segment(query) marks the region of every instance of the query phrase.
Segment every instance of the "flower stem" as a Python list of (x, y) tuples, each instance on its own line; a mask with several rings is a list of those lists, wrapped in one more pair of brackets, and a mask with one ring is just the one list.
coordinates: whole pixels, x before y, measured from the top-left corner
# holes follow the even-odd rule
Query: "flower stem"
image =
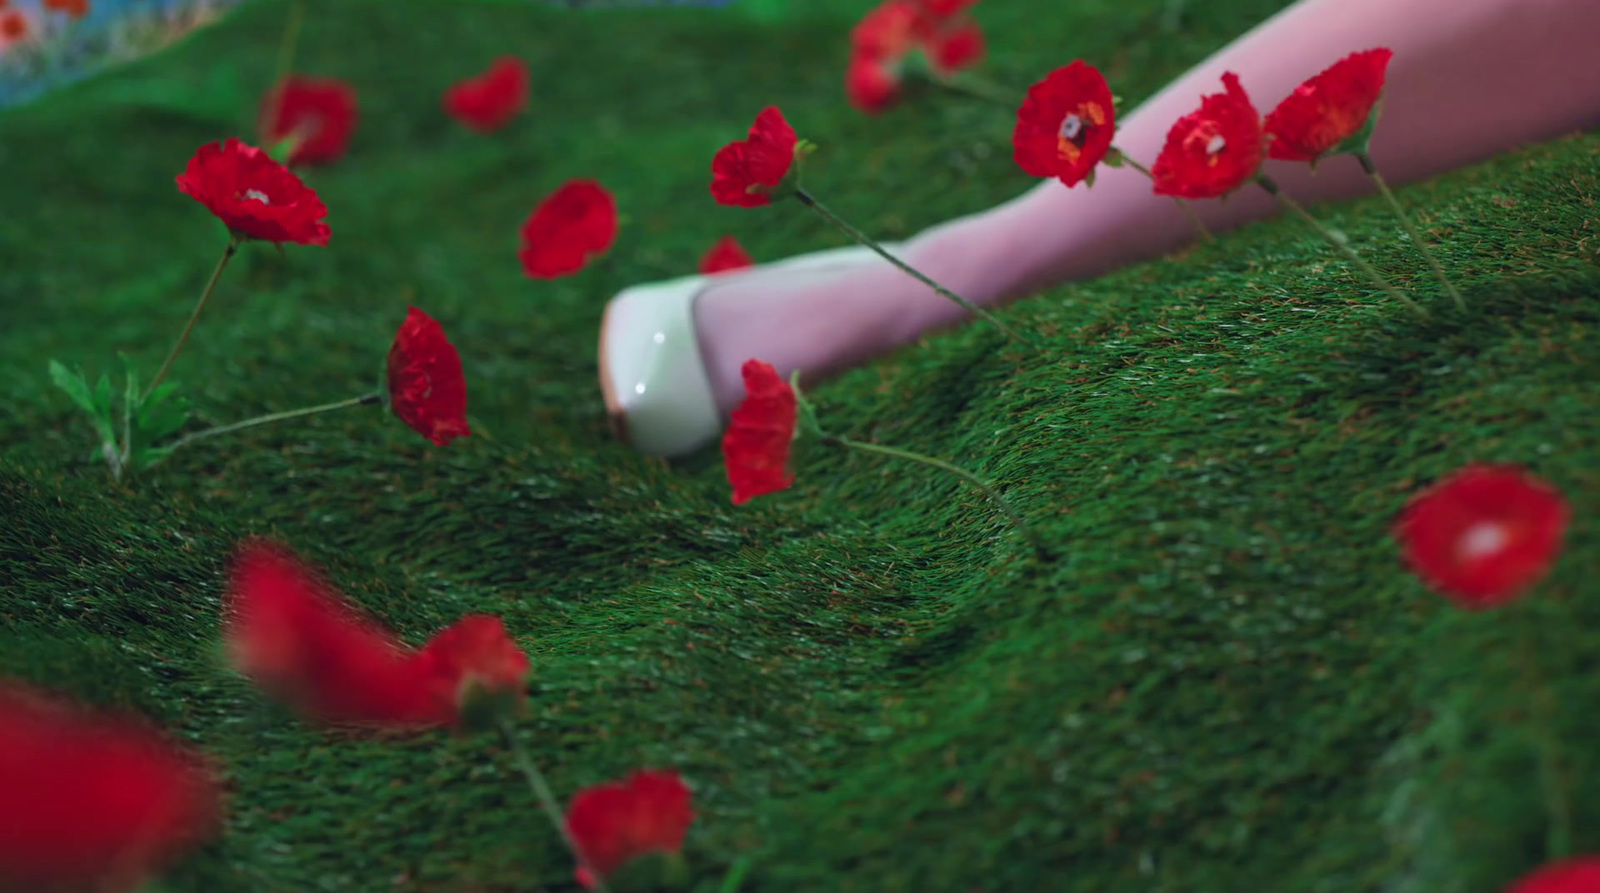
[(937, 86), (951, 92), (988, 102), (1014, 111), (1020, 106), (1020, 100), (1015, 93), (990, 81), (967, 72), (955, 72), (945, 77), (931, 76), (927, 79)]
[(188, 339), (200, 315), (210, 298), (224, 269), (236, 252), (239, 244), (238, 237), (230, 237), (230, 241), (216, 266), (180, 336), (157, 374), (151, 381), (141, 398), (141, 402), (149, 397), (158, 384), (162, 382)]
[(893, 457), (920, 463), (954, 474), (980, 491), (993, 502), (1028, 541), (1042, 560), (1049, 560), (1053, 557), (1042, 541), (1017, 510), (986, 482), (962, 468), (940, 459), (891, 447), (853, 440), (846, 437), (824, 434), (821, 438), (824, 443)]
[(1375, 183), (1378, 189), (1402, 224), (1412, 243), (1423, 256), (1442, 286), (1452, 298), (1459, 309), (1465, 310), (1465, 304), (1461, 295), (1447, 276), (1444, 270), (1432, 252), (1426, 245), (1415, 228), (1409, 216), (1404, 210), (1369, 155), (1365, 153), (1357, 153), (1356, 157), (1363, 169)]
[(284, 85), (291, 71), (298, 46), (300, 34), (305, 12), (306, 0), (293, 0), (280, 42), (275, 81), (271, 87), (270, 99), (271, 107), (264, 119), (264, 125), (268, 132), (276, 126), (284, 96)]
[(1525, 612), (1519, 619), (1516, 631), (1522, 684), (1528, 687), (1541, 787), (1549, 824), (1546, 833), (1545, 861), (1557, 861), (1572, 854), (1572, 806), (1564, 783), (1560, 747), (1553, 725), (1556, 713), (1554, 700), (1549, 687), (1542, 679), (1537, 667), (1538, 646), (1528, 626), (1530, 621)]
[(379, 392), (331, 403), (268, 414), (225, 425), (202, 430), (185, 436), (174, 442), (170, 448), (174, 450), (195, 441), (269, 423), (362, 405), (376, 405), (381, 403), (383, 398)]
[(568, 833), (562, 811), (546, 780), (524, 748), (511, 721), (505, 718), (500, 725), (519, 769), (526, 779), (543, 812), (556, 828), (563, 841), (581, 867), (589, 868), (594, 881), (594, 889), (602, 893), (608, 893), (603, 878), (588, 865), (576, 843)]
[(976, 316), (992, 324), (1008, 336), (1020, 343), (1035, 346), (1027, 339), (1001, 322), (979, 306), (954, 293), (886, 251), (878, 242), (837, 216), (820, 203), (804, 189), (796, 189), (795, 196), (804, 204), (811, 208), (832, 225), (861, 244), (869, 248), (898, 268), (944, 297), (948, 298)]
[(1392, 285), (1374, 268), (1341, 238), (1325, 227), (1301, 205), (1283, 193), (1276, 183), (1263, 174), (1258, 174), (1255, 181), (1282, 205), (1305, 221), (1389, 296), (1396, 299), (1424, 320), (1430, 316), (1425, 309)]
[[(1203, 222), (1189, 201), (1177, 196), (1172, 196), (1173, 200), (1186, 214), (1206, 242), (1215, 242), (1214, 236)], [(1113, 151), (1119, 155), (1125, 164), (1144, 175), (1154, 183), (1155, 177), (1150, 169), (1139, 163), (1126, 153), (1113, 147)]]

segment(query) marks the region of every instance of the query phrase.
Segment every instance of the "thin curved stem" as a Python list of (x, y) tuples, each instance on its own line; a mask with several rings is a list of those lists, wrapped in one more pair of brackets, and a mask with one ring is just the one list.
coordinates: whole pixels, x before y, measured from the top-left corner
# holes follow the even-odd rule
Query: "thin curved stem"
[(956, 294), (888, 252), (876, 241), (829, 210), (803, 189), (797, 189), (794, 194), (800, 201), (818, 213), (823, 219), (861, 244), (867, 247), (904, 272), (931, 288), (940, 295), (953, 301), (974, 315), (992, 324), (1009, 337), (1024, 345), (1035, 346), (1031, 341), (1001, 322), (979, 306)]
[(939, 87), (955, 93), (988, 102), (1015, 111), (1022, 104), (1018, 95), (992, 82), (974, 75), (969, 72), (955, 72), (945, 77), (929, 76), (928, 80)]
[(382, 394), (372, 393), (357, 397), (331, 403), (263, 415), (238, 422), (206, 429), (184, 436), (171, 444), (170, 449), (175, 449), (196, 441), (253, 427), (289, 419), (296, 418), (362, 405), (376, 405), (382, 402)]
[(1450, 280), (1433, 253), (1426, 245), (1411, 220), (1386, 182), (1377, 169), (1370, 156), (1365, 153), (1358, 153), (1356, 157), (1363, 169), (1375, 183), (1380, 193), (1398, 218), (1413, 244), (1429, 265), (1441, 285), (1453, 299), (1458, 309), (1465, 310), (1465, 303), (1462, 296)]
[(238, 249), (239, 241), (238, 237), (230, 237), (230, 241), (211, 275), (178, 340), (170, 352), (159, 371), (146, 388), (141, 400), (147, 399), (157, 386), (163, 381), (189, 337), (203, 310), (208, 302), (223, 271)]
[[(1203, 222), (1188, 200), (1174, 195), (1173, 200), (1186, 214), (1206, 242), (1214, 242), (1215, 238), (1209, 229)], [(1128, 166), (1143, 174), (1154, 183), (1155, 178), (1151, 170), (1138, 162), (1126, 153), (1113, 147), (1112, 151), (1116, 152)]]
[[(580, 866), (589, 868), (576, 843), (567, 831), (564, 817), (560, 806), (547, 782), (524, 748), (510, 720), (502, 720), (501, 727), (518, 767), (528, 782), (530, 788), (544, 813), (556, 828), (564, 843)], [(590, 867), (589, 872), (593, 876), (594, 889), (602, 893), (608, 893), (604, 879)]]

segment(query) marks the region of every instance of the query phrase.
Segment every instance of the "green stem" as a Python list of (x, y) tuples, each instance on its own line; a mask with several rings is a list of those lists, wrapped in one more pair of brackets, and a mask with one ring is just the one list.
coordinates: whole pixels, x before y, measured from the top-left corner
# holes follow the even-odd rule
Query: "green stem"
[(967, 72), (955, 72), (945, 77), (929, 76), (928, 80), (935, 85), (951, 92), (988, 102), (1014, 111), (1020, 106), (1020, 100), (1015, 93), (992, 82)]
[(824, 434), (821, 438), (824, 443), (921, 463), (953, 474), (976, 488), (991, 500), (1029, 542), (1042, 560), (1049, 560), (1053, 557), (1036, 533), (1014, 507), (986, 482), (962, 468), (940, 459), (891, 447), (853, 440), (846, 437)]
[(1572, 807), (1565, 785), (1559, 744), (1554, 730), (1555, 702), (1549, 687), (1543, 682), (1536, 663), (1538, 648), (1528, 627), (1529, 620), (1524, 611), (1516, 631), (1523, 684), (1527, 686), (1538, 755), (1540, 781), (1549, 824), (1546, 834), (1546, 861), (1560, 860), (1572, 854)]
[(1421, 318), (1426, 319), (1430, 316), (1425, 309), (1392, 285), (1374, 268), (1341, 238), (1325, 227), (1302, 206), (1282, 192), (1278, 185), (1264, 174), (1258, 174), (1255, 181), (1282, 205), (1298, 216), (1313, 228), (1384, 292), (1410, 309)]
[(836, 228), (876, 253), (904, 272), (926, 285), (942, 296), (951, 300), (976, 316), (994, 325), (1009, 337), (1024, 345), (1035, 346), (1030, 341), (994, 317), (982, 308), (949, 290), (888, 252), (875, 240), (834, 214), (803, 189), (796, 189), (795, 196)]
[(208, 302), (223, 271), (238, 249), (239, 240), (236, 236), (231, 238), (222, 256), (213, 271), (179, 338), (157, 374), (146, 388), (141, 400), (147, 399), (157, 386), (163, 381), (189, 337), (201, 313)]
[(572, 837), (568, 834), (561, 808), (545, 779), (524, 748), (510, 720), (502, 720), (501, 728), (513, 754), (515, 760), (546, 817), (550, 820), (579, 865), (590, 869), (598, 893), (607, 893), (607, 888), (603, 878), (588, 865)]
[(202, 430), (185, 436), (172, 443), (170, 449), (174, 450), (190, 443), (207, 438), (269, 423), (362, 405), (378, 405), (384, 400), (380, 393), (372, 393), (337, 402), (268, 414), (225, 425)]
[(1378, 189), (1402, 224), (1412, 243), (1423, 256), (1442, 286), (1452, 298), (1459, 309), (1466, 310), (1463, 298), (1448, 277), (1433, 253), (1426, 245), (1407, 214), (1378, 170), (1369, 155), (1365, 153), (1357, 153), (1356, 157), (1363, 169), (1375, 183)]
[[(1214, 236), (1205, 225), (1189, 201), (1177, 196), (1172, 196), (1175, 203), (1185, 212), (1206, 242), (1215, 242)], [(1116, 152), (1126, 164), (1144, 175), (1154, 183), (1155, 178), (1152, 171), (1135, 160), (1126, 153), (1113, 147), (1112, 151)]]
[(270, 114), (265, 117), (266, 126), (269, 130), (276, 127), (284, 93), (283, 87), (291, 71), (297, 50), (305, 12), (306, 0), (293, 0), (283, 34), (280, 41), (276, 78), (271, 88), (270, 100), (271, 104)]

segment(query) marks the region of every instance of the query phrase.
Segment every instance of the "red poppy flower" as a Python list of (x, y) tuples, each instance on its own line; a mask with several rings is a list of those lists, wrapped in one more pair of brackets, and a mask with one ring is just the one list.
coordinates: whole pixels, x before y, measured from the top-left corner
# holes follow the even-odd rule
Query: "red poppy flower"
[(443, 98), (443, 105), (448, 114), (469, 128), (482, 133), (490, 133), (503, 127), (525, 108), (529, 97), (530, 74), (527, 65), (520, 59), (513, 57), (502, 57), (495, 60), (485, 73), (459, 82), (447, 90)]
[(1079, 60), (1057, 69), (1030, 88), (1019, 110), (1013, 140), (1015, 161), (1025, 172), (1040, 177), (1058, 177), (1068, 188), (1084, 180), (1092, 183), (1095, 168), (1111, 148), (1115, 129), (1115, 119), (1112, 94), (1104, 78), (1097, 69)]
[(328, 78), (315, 78), (295, 75), (288, 78), (278, 87), (268, 93), (262, 104), (260, 130), (266, 143), (274, 144), (291, 138), (295, 141), (287, 162), (290, 166), (326, 164), (344, 156), (359, 118), (355, 90), (344, 81)]
[(584, 789), (573, 798), (566, 813), (566, 830), (585, 863), (577, 871), (578, 882), (589, 889), (634, 858), (655, 853), (672, 855), (680, 852), (689, 826), (694, 817), (691, 792), (675, 772), (642, 770), (632, 773), (625, 781), (603, 784)]
[(1265, 130), (1269, 137), (1268, 154), (1272, 159), (1313, 162), (1365, 129), (1384, 88), (1386, 70), (1393, 53), (1386, 47), (1351, 54), (1302, 84), (1266, 117)]
[(903, 75), (912, 54), (921, 51), (936, 76), (944, 77), (978, 62), (986, 51), (983, 33), (977, 25), (959, 14), (965, 5), (951, 5), (952, 12), (942, 12), (943, 8), (912, 0), (889, 0), (866, 14), (851, 32), (852, 54), (846, 77), (846, 93), (852, 105), (863, 112), (874, 114), (887, 108), (899, 98)]
[(866, 114), (876, 114), (890, 107), (900, 98), (901, 86), (899, 79), (884, 62), (866, 55), (857, 54), (852, 59), (847, 70), (846, 83), (846, 96), (851, 106)]
[(986, 44), (982, 30), (973, 22), (964, 22), (951, 26), (941, 27), (934, 31), (928, 40), (927, 47), (931, 62), (937, 74), (944, 76), (977, 64), (985, 54)]
[(1507, 889), (1504, 893), (1600, 893), (1600, 856), (1586, 855), (1548, 864), (1523, 877)]
[(219, 789), (198, 760), (166, 736), (130, 719), (86, 713), (14, 685), (0, 686), (0, 789), (5, 791), (7, 808), (0, 810), (0, 890), (42, 893), (132, 893), (177, 856), (215, 831), (221, 814)]
[(437, 446), (446, 446), (454, 439), (472, 434), (466, 418), (467, 390), (459, 353), (448, 341), (440, 324), (419, 309), (410, 306), (406, 319), (397, 332), (387, 357), (387, 376), (390, 404), (397, 417)]
[(88, 0), (44, 0), (44, 9), (66, 13), (73, 18), (80, 18), (86, 15), (89, 10)]
[(923, 32), (927, 29), (926, 13), (914, 0), (888, 0), (866, 13), (852, 30), (850, 35), (853, 56), (863, 56), (898, 66), (903, 58), (915, 49)]
[(27, 18), (22, 12), (13, 10), (0, 15), (0, 44), (8, 45), (22, 41), (28, 36), (30, 29), (30, 24)]
[(1464, 609), (1484, 609), (1507, 603), (1546, 575), (1561, 549), (1570, 511), (1564, 498), (1546, 483), (1513, 465), (1472, 464), (1441, 480), (1411, 500), (1396, 521), (1394, 533), (1401, 544), (1406, 562), (1423, 580)]
[(1192, 199), (1216, 198), (1235, 190), (1256, 174), (1262, 161), (1263, 147), (1262, 121), (1235, 74), (1228, 72), (1222, 78), (1226, 92), (1204, 96), (1200, 109), (1179, 119), (1170, 130), (1164, 147), (1152, 168), (1156, 194)]
[(613, 243), (618, 231), (618, 214), (614, 196), (596, 181), (577, 178), (566, 183), (539, 204), (522, 227), (521, 234), (523, 244), (519, 255), (526, 275), (536, 279), (553, 279), (579, 271), (591, 257), (605, 252)]
[(728, 477), (733, 489), (732, 503), (740, 505), (755, 497), (781, 491), (793, 484), (794, 476), (787, 467), (797, 419), (797, 401), (791, 386), (779, 376), (771, 365), (752, 358), (741, 367), (747, 396), (732, 413), (722, 446)]
[(779, 109), (774, 106), (765, 109), (758, 114), (745, 140), (728, 143), (713, 157), (711, 191), (717, 203), (733, 206), (755, 207), (769, 204), (773, 193), (784, 182), (793, 164), (798, 137)]
[(751, 257), (734, 237), (730, 235), (722, 238), (712, 246), (701, 259), (698, 271), (702, 274), (710, 274), (753, 266), (754, 262)]
[(181, 191), (203, 204), (239, 238), (326, 246), (332, 233), (323, 219), (328, 211), (316, 193), (305, 186), (299, 178), (260, 149), (231, 138), (225, 143), (212, 143), (200, 148), (176, 180)]
[(467, 615), (433, 636), (419, 653), (439, 689), (438, 697), (453, 705), (457, 717), (471, 711), (476, 703), (501, 698), (509, 699), (514, 707), (525, 698), (531, 665), (525, 653), (519, 649), (507, 633), (502, 620), (497, 615)]

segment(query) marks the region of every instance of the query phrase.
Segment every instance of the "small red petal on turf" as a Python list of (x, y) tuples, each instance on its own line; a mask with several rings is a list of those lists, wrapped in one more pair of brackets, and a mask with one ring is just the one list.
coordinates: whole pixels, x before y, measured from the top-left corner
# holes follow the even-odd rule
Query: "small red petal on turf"
[(344, 81), (328, 78), (314, 78), (295, 75), (290, 77), (264, 99), (260, 129), (265, 142), (273, 144), (297, 135), (298, 142), (286, 162), (291, 166), (327, 164), (345, 155), (358, 120), (357, 96), (353, 88)]
[(1031, 87), (1018, 112), (1013, 139), (1015, 162), (1027, 172), (1037, 177), (1056, 177), (1069, 187), (1087, 179), (1111, 148), (1115, 129), (1113, 98), (1109, 87), (1098, 70), (1080, 60), (1055, 70)]
[(1222, 78), (1226, 92), (1204, 96), (1200, 109), (1179, 119), (1169, 131), (1164, 148), (1152, 168), (1155, 194), (1192, 199), (1216, 198), (1236, 190), (1258, 172), (1264, 154), (1262, 121), (1235, 74), (1228, 72)]
[(299, 178), (260, 149), (232, 137), (224, 143), (211, 143), (200, 148), (176, 180), (181, 191), (203, 204), (237, 236), (281, 243), (327, 245), (331, 231), (323, 219), (328, 211), (316, 193), (305, 186)]
[(554, 279), (577, 272), (593, 257), (603, 253), (611, 247), (618, 233), (618, 213), (614, 196), (595, 180), (577, 179), (567, 182), (540, 203), (530, 215), (521, 230), (522, 247), (519, 256), (526, 275), (536, 279)]
[(1386, 69), (1393, 55), (1390, 49), (1379, 48), (1351, 54), (1302, 84), (1266, 117), (1265, 130), (1270, 139), (1267, 152), (1272, 159), (1295, 161), (1314, 161), (1364, 128), (1384, 88)]
[(752, 358), (741, 367), (747, 396), (732, 413), (722, 446), (728, 478), (733, 489), (732, 503), (742, 504), (755, 497), (786, 490), (793, 482), (794, 476), (787, 467), (797, 420), (797, 399), (790, 385), (779, 376), (770, 364)]
[(1408, 566), (1430, 586), (1464, 609), (1486, 609), (1510, 602), (1547, 574), (1562, 547), (1570, 512), (1565, 498), (1549, 485), (1518, 466), (1479, 464), (1466, 466), (1413, 497), (1396, 520), (1394, 531)]
[(721, 238), (706, 253), (700, 261), (699, 272), (706, 275), (753, 266), (754, 261), (734, 236), (729, 235)]
[(487, 71), (477, 76), (462, 80), (447, 90), (443, 99), (443, 105), (448, 114), (469, 128), (482, 133), (493, 132), (503, 127), (516, 117), (528, 104), (530, 78), (529, 69), (523, 61), (514, 57), (502, 57), (495, 60)]
[(602, 784), (581, 790), (572, 800), (566, 812), (566, 830), (582, 857), (577, 879), (587, 888), (594, 889), (596, 880), (605, 878), (634, 858), (655, 853), (670, 854), (679, 852), (694, 816), (690, 791), (675, 772), (642, 770), (632, 773), (625, 781)]
[(711, 192), (718, 203), (732, 206), (755, 207), (770, 204), (771, 198), (763, 189), (770, 190), (783, 182), (793, 163), (798, 137), (779, 109), (773, 105), (758, 113), (746, 139), (726, 144), (713, 158)]
[(1506, 889), (1505, 893), (1600, 893), (1600, 856), (1585, 855), (1546, 865), (1525, 876)]
[(411, 307), (393, 342), (387, 358), (387, 380), (391, 408), (402, 421), (438, 446), (448, 445), (454, 438), (469, 436), (471, 432), (466, 418), (467, 390), (459, 353), (448, 340), (440, 324), (419, 309)]

